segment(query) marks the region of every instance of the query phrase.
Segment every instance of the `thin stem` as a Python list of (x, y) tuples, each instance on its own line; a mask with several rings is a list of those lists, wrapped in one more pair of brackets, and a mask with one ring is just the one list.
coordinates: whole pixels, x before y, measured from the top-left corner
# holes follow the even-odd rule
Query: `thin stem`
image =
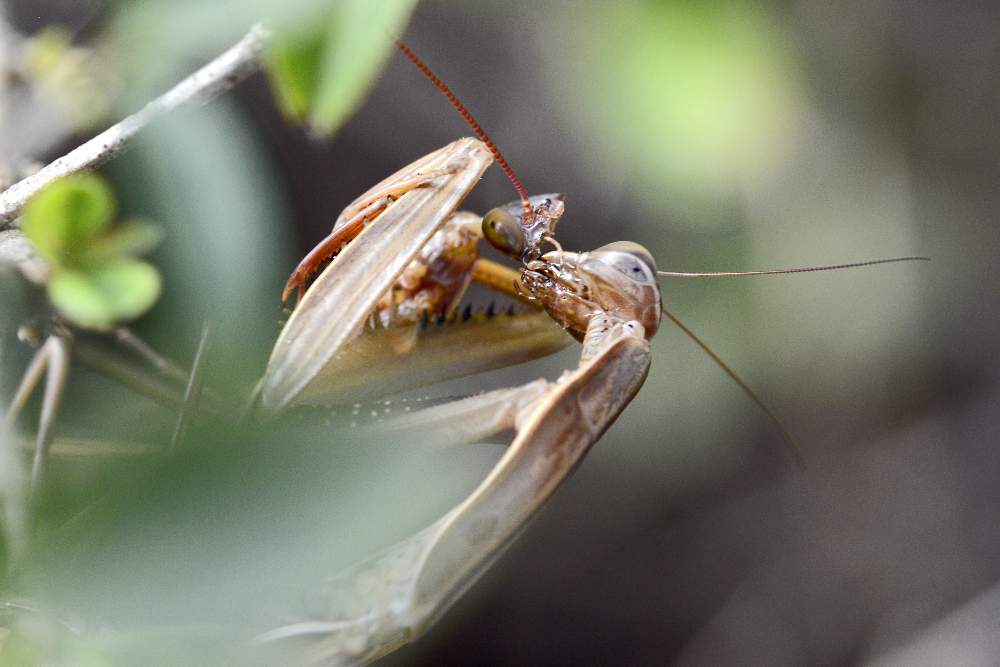
[(193, 413), (196, 408), (200, 398), (204, 384), (204, 356), (210, 334), (210, 327), (207, 322), (203, 324), (201, 335), (192, 364), (184, 397), (184, 402), (180, 411), (170, 445), (171, 450), (175, 449), (179, 443), (183, 441), (185, 435)]
[(75, 348), (77, 358), (81, 362), (105, 376), (121, 383), (126, 386), (160, 404), (170, 408), (180, 408), (183, 404), (183, 398), (177, 390), (119, 360), (116, 355), (110, 354), (100, 346), (82, 338), (77, 341)]
[[(172, 409), (182, 409), (185, 403), (184, 395), (177, 389), (156, 376), (135, 368), (133, 364), (122, 361), (119, 356), (108, 351), (104, 346), (88, 337), (81, 337), (76, 340), (74, 350), (79, 361), (104, 376), (116, 381), (159, 404)], [(201, 409), (205, 412), (217, 417), (226, 417), (228, 410), (224, 401), (216, 394), (205, 388), (203, 392)]]
[[(167, 379), (186, 385), (189, 383), (190, 377), (188, 371), (178, 366), (159, 353), (149, 344), (139, 337), (136, 333), (125, 325), (114, 330), (114, 336), (116, 341), (150, 365)], [(213, 405), (220, 405), (222, 402), (218, 394), (209, 387), (204, 387), (198, 390), (204, 393), (206, 399)]]
[(140, 338), (128, 327), (123, 326), (115, 329), (114, 334), (116, 341), (133, 352), (160, 372), (169, 378), (181, 382), (187, 382), (188, 375), (184, 370), (177, 366), (154, 350), (150, 345)]
[(14, 219), (28, 199), (54, 181), (70, 174), (96, 167), (127, 149), (139, 133), (153, 121), (181, 107), (202, 105), (240, 82), (259, 68), (264, 47), (269, 35), (268, 31), (256, 24), (240, 41), (209, 63), (139, 110), (43, 168), (36, 173), (16, 183), (0, 194), (0, 230)]

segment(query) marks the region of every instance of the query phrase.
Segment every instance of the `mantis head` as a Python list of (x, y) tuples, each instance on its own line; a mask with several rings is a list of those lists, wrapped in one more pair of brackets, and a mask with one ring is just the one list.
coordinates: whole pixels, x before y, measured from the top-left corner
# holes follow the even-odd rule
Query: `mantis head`
[(575, 337), (581, 339), (586, 332), (590, 318), (596, 314), (605, 314), (621, 321), (637, 321), (644, 327), (647, 340), (656, 333), (662, 313), (662, 309), (655, 262), (649, 252), (639, 244), (624, 241), (608, 244), (590, 252), (578, 253), (560, 250), (553, 251), (526, 263), (521, 278), (522, 283), (531, 296), (540, 301), (552, 317), (558, 321)]
[(494, 248), (515, 259), (527, 262), (538, 258), (541, 253), (539, 249), (543, 241), (554, 234), (556, 225), (565, 210), (565, 196), (561, 194), (545, 194), (530, 197), (526, 200), (518, 200), (490, 210), (483, 218), (482, 225), (484, 236)]

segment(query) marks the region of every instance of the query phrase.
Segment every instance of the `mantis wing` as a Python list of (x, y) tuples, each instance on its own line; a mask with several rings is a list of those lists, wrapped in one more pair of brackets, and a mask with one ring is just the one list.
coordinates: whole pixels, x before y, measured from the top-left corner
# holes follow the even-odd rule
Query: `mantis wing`
[(376, 186), (373, 190), (389, 189), (393, 180), (440, 169), (443, 174), (428, 185), (409, 189), (370, 222), (357, 238), (347, 245), (315, 281), (284, 327), (273, 350), (262, 382), (261, 405), (266, 412), (276, 412), (287, 406), (322, 368), (360, 328), (380, 298), (393, 284), (408, 264), (479, 180), (492, 158), (486, 146), (476, 139), (462, 138), (419, 160)]
[[(368, 401), (409, 389), (517, 364), (554, 353), (574, 341), (547, 313), (536, 311), (516, 314), (498, 314), (489, 318), (481, 313), (462, 321), (431, 323), (426, 327), (418, 325), (369, 330), (345, 345), (294, 400), (293, 405), (329, 406)], [(416, 344), (400, 346), (398, 340), (406, 341), (415, 338)]]

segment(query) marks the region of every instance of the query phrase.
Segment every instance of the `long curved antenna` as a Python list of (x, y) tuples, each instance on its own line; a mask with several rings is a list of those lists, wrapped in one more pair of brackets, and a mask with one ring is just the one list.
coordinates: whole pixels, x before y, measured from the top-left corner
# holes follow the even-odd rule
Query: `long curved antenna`
[(405, 56), (439, 89), (468, 124), (479, 138), (489, 149), (517, 191), (527, 213), (531, 214), (532, 210), (527, 192), (498, 148), (472, 115), (445, 83), (439, 79), (427, 65), (398, 37), (392, 36), (394, 43)]
[(929, 257), (916, 256), (912, 257), (905, 257), (875, 260), (853, 263), (814, 267), (807, 267), (739, 272), (681, 272), (657, 271), (658, 276), (669, 277), (731, 277), (787, 274), (856, 268), (890, 263), (912, 261), (931, 261)]
[(807, 466), (801, 448), (798, 443), (766, 403), (704, 342), (672, 313), (661, 305), (662, 312), (683, 332), (707, 354), (745, 393), (764, 413), (777, 428), (787, 446), (786, 448), (799, 468), (805, 470)]

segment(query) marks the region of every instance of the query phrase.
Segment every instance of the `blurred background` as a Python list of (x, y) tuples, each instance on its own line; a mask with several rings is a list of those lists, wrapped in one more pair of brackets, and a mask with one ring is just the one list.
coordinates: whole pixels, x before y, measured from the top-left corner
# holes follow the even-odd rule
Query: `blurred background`
[[(559, 240), (580, 251), (623, 239), (642, 243), (665, 271), (739, 271), (926, 254), (933, 262), (778, 277), (662, 281), (664, 303), (744, 377), (802, 444), (808, 468), (797, 471), (783, 451), (779, 432), (698, 348), (666, 322), (653, 342), (654, 364), (643, 390), (526, 531), (423, 639), (385, 659), (385, 664), (996, 664), (1000, 659), (1000, 523), (994, 519), (1000, 503), (1000, 361), (994, 353), (1000, 322), (995, 276), (1000, 202), (1000, 5), (968, 2), (622, 2), (453, 3), (427, 0), (418, 3), (402, 36), (459, 96), (496, 141), (529, 191), (567, 193)], [(301, 577), (362, 556), (432, 521), (473, 487), (503, 450), (487, 445), (444, 456), (380, 442), (358, 454), (347, 431), (310, 423), (299, 434), (194, 432), (212, 452), (163, 464), (60, 460), (44, 504), (61, 555), (18, 567), (12, 587), (34, 599), (108, 617), (116, 627), (213, 623), (236, 608), (263, 615)], [(263, 73), (208, 105), (157, 124), (132, 151), (104, 167), (125, 212), (160, 224), (166, 238), (152, 258), (163, 274), (164, 297), (134, 328), (182, 366), (189, 363), (206, 316), (214, 323), (209, 380), (237, 395), (259, 377), (283, 316), (278, 297), (285, 276), (352, 199), (388, 174), (469, 131), (444, 99), (399, 54), (391, 54), (358, 108), (330, 137), (285, 120)], [(234, 42), (257, 17), (277, 12), (277, 3), (7, 1), (6, 54), (50, 24), (62, 25), (84, 64), (43, 103), (7, 95), (0, 133), (9, 171), (53, 158), (139, 106)], [(171, 413), (75, 365), (58, 433), (90, 441), (155, 443), (170, 435)], [(15, 330), (44, 310), (44, 298), (4, 276), (1, 356), (4, 405), (31, 355)], [(557, 373), (576, 364), (575, 346), (547, 360), (417, 392), (429, 396), (462, 395)], [(492, 168), (464, 205), (479, 213), (516, 197), (500, 170)], [(90, 501), (110, 495), (119, 501), (98, 526), (68, 537), (54, 529)], [(281, 22), (316, 10), (314, 0), (281, 4)], [(207, 506), (231, 530), (223, 540), (199, 512)], [(300, 477), (286, 471), (288, 447), (312, 474)]]

